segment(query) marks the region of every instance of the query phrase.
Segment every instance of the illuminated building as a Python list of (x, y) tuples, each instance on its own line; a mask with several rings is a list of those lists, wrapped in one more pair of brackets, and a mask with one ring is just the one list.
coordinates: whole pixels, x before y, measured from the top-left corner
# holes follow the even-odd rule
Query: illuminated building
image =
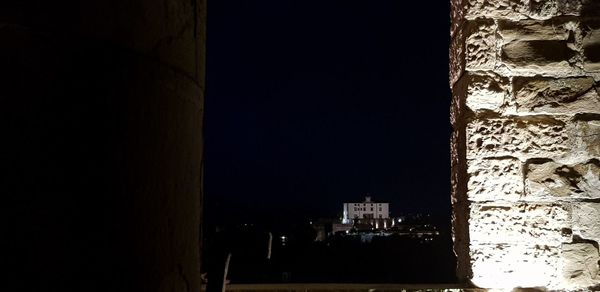
[(373, 202), (370, 196), (366, 196), (364, 202), (358, 203), (344, 203), (343, 208), (343, 216), (342, 223), (346, 224), (351, 223), (355, 219), (389, 219), (389, 203), (383, 203)]

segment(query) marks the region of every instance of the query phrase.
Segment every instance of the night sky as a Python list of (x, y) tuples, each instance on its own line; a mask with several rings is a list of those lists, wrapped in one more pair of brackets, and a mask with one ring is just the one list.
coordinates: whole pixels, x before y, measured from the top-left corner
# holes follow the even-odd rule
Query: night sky
[(449, 1), (352, 1), (221, 0), (208, 2), (207, 74), (205, 125), (205, 204), (208, 216), (226, 217), (241, 220), (282, 215), (314, 217), (339, 215), (343, 202), (362, 201), (365, 194), (370, 193), (374, 200), (391, 202), (392, 216), (407, 212), (425, 212), (448, 218), (450, 210), (449, 106), (450, 96), (448, 81)]

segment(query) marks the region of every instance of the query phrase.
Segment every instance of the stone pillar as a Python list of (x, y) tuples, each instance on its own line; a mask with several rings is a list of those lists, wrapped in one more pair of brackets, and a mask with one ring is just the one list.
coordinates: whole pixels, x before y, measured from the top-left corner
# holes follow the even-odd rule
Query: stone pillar
[(454, 214), (455, 250), (458, 257), (458, 277), (481, 287), (524, 287), (581, 288), (600, 284), (598, 244), (600, 237), (600, 101), (598, 81), (600, 77), (600, 7), (597, 1), (556, 0), (528, 1), (497, 0), (491, 1), (454, 0), (452, 4), (452, 35), (450, 75), (453, 97), (451, 119), (455, 130), (452, 143), (452, 175)]
[(7, 172), (0, 191), (11, 228), (2, 234), (3, 242), (8, 244), (2, 261), (9, 271), (0, 287), (4, 291), (200, 291), (200, 240), (203, 136), (202, 129), (204, 79), (205, 5), (204, 0), (67, 0), (63, 1), (3, 1), (0, 5), (0, 115), (2, 119), (2, 166)]
[(600, 284), (598, 243), (600, 236), (600, 1), (590, 0), (451, 0), (452, 14), (450, 62), (450, 79), (453, 95), (451, 118), (454, 129), (452, 144), (452, 194), (454, 210), (453, 223), (459, 278), (477, 286), (490, 288), (541, 287), (554, 289), (587, 288)]

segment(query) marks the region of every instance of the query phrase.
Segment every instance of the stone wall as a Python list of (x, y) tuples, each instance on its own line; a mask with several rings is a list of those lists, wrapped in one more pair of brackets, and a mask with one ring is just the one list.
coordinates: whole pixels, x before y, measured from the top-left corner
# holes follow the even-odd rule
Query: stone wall
[(0, 84), (3, 182), (1, 188), (4, 221), (10, 225), (1, 235), (4, 246), (2, 261), (7, 270), (0, 291), (200, 291), (200, 241), (202, 174), (202, 127), (204, 82), (205, 4), (203, 0), (66, 0), (62, 1), (1, 1), (0, 6)]
[(600, 284), (598, 244), (600, 240), (600, 1), (592, 0), (451, 0), (452, 14), (450, 61), (450, 83), (453, 93), (451, 119), (454, 129), (452, 141), (452, 194), (454, 210), (453, 223), (459, 278), (481, 287), (543, 287), (557, 289), (593, 287)]

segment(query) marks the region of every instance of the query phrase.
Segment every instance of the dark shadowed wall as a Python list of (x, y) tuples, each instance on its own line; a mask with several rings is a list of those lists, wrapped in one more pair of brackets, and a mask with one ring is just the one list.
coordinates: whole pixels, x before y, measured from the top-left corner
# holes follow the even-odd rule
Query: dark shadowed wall
[(203, 147), (202, 130), (204, 78), (205, 4), (203, 0), (90, 0), (83, 1), (4, 1), (0, 6), (0, 115), (2, 119), (2, 167), (4, 172), (1, 190), (7, 226), (0, 236), (8, 246), (4, 263), (9, 268), (8, 281), (2, 281), (0, 291), (200, 291), (200, 239)]

